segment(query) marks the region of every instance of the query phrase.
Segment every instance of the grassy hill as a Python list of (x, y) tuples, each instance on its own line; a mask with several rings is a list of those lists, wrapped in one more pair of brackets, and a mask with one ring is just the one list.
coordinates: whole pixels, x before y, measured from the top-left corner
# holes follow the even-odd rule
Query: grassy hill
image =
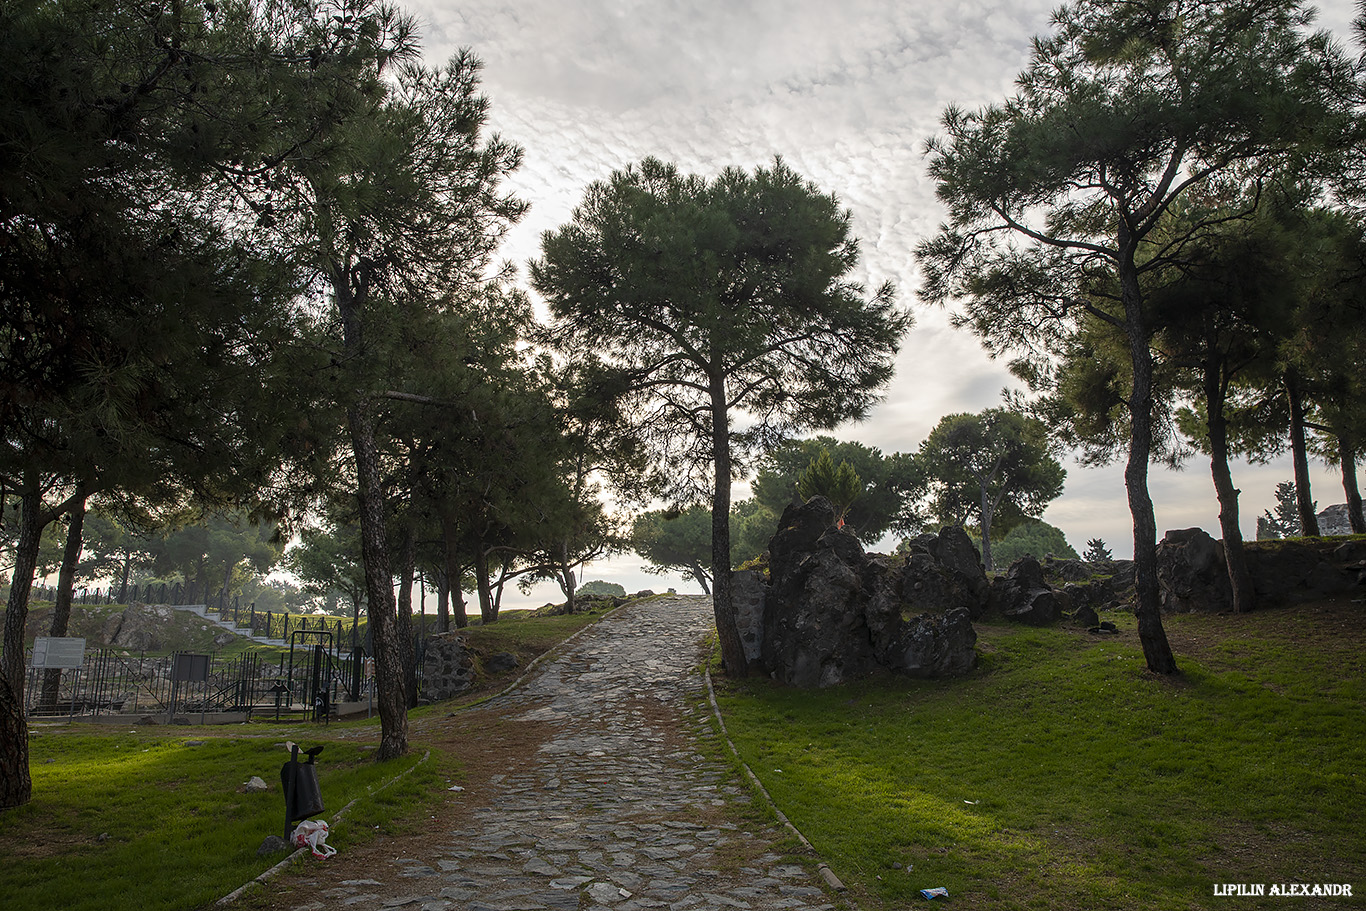
[[(188, 611), (173, 611), (170, 619), (161, 629), (160, 646), (155, 651), (165, 653), (188, 651), (230, 654), (250, 646), (249, 640), (230, 636), (226, 631)], [(108, 635), (112, 625), (128, 606), (123, 604), (77, 605), (72, 607), (67, 636), (86, 638), (88, 649), (109, 647)], [(34, 636), (49, 635), (53, 610), (52, 602), (36, 601), (31, 603), (25, 626), (25, 644), (31, 648)]]

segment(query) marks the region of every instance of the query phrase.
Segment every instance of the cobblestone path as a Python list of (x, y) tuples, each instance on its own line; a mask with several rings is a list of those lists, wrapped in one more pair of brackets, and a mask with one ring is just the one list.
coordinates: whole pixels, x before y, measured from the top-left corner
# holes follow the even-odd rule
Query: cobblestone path
[[(677, 596), (627, 606), (588, 629), (514, 691), (470, 711), (543, 726), (550, 732), (533, 756), (470, 786), (485, 790), (485, 799), (456, 828), (431, 832), (422, 855), (370, 863), (359, 875), (323, 885), (306, 900), (294, 893), (290, 903), (298, 911), (344, 908), (437, 911), (610, 911), (739, 909), (805, 911), (835, 908), (820, 881), (803, 867), (784, 861), (773, 848), (782, 831), (746, 822), (734, 810), (749, 799), (724, 766), (699, 754), (684, 717), (704, 695), (705, 684), (696, 670), (712, 615), (707, 599)], [(342, 854), (324, 863), (346, 862)]]

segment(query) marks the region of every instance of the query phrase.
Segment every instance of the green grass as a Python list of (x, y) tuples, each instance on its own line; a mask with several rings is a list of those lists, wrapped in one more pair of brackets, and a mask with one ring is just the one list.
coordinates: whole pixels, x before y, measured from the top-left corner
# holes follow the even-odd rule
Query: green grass
[[(0, 815), (0, 852), (12, 861), (0, 868), (0, 904), (11, 911), (99, 911), (137, 907), (141, 911), (193, 908), (218, 899), (281, 860), (283, 853), (259, 859), (255, 852), (266, 835), (283, 834), (283, 802), (278, 771), (288, 755), (280, 745), (289, 736), (311, 746), (325, 743), (318, 772), (328, 817), (354, 799), (360, 799), (328, 838), (339, 850), (373, 832), (374, 821), (419, 812), (429, 794), (444, 787), (452, 768), (438, 757), (421, 763), (422, 751), (379, 765), (364, 745), (332, 738), (347, 728), (224, 735), (223, 729), (134, 730), (106, 733), (87, 725), (37, 732), (31, 743), (32, 802)], [(268, 781), (270, 791), (244, 794), (239, 787), (255, 774)], [(381, 791), (385, 784), (410, 768), (414, 771)]]
[[(944, 885), (957, 906), (1000, 909), (1185, 908), (1221, 907), (1213, 883), (1357, 882), (1354, 892), (1366, 894), (1366, 797), (1366, 727), (1360, 623), (1366, 616), (1357, 609), (1354, 647), (1338, 647), (1330, 637), (1285, 638), (1290, 615), (1282, 613), (1269, 627), (1218, 617), (1169, 617), (1172, 636), (1211, 640), (1178, 655), (1184, 674), (1172, 681), (1146, 673), (1130, 619), (1119, 641), (1068, 630), (979, 625), (982, 664), (972, 676), (952, 682), (884, 678), (812, 693), (752, 680), (725, 686), (718, 695), (733, 740), (778, 804), (867, 905), (897, 909), (920, 899), (916, 890)], [(1276, 907), (1277, 899), (1242, 899), (1237, 908)]]
[[(460, 631), (465, 635), (476, 665), (475, 686), (451, 701), (451, 705), (467, 706), (488, 698), (510, 684), (525, 672), (533, 661), (585, 627), (593, 624), (603, 617), (607, 610), (597, 609), (566, 615), (553, 616), (527, 611), (503, 611), (495, 623), (485, 625), (476, 616), (469, 626)], [(517, 657), (517, 667), (494, 674), (485, 669), (483, 661), (504, 651)]]
[(472, 646), (488, 653), (506, 651), (514, 653), (539, 654), (581, 629), (597, 621), (608, 611), (603, 609), (591, 609), (568, 615), (539, 615), (532, 611), (502, 611), (496, 623), (486, 625), (475, 619), (465, 631)]

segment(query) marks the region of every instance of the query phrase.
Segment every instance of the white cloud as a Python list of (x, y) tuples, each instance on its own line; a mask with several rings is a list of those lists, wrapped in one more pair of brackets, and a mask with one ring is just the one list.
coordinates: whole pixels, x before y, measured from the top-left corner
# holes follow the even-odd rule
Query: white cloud
[[(892, 280), (911, 304), (917, 279), (911, 251), (942, 217), (921, 151), (947, 105), (973, 108), (1005, 98), (1028, 60), (1030, 38), (1046, 31), (1057, 0), (852, 0), (833, 6), (824, 0), (702, 0), (565, 2), (561, 0), (423, 0), (409, 5), (424, 23), (429, 60), (437, 64), (464, 45), (483, 59), (494, 127), (526, 150), (525, 165), (512, 184), (533, 209), (509, 238), (504, 255), (519, 263), (537, 255), (540, 234), (567, 221), (588, 184), (648, 155), (676, 162), (685, 170), (712, 175), (725, 167), (766, 165), (776, 154), (851, 208), (869, 283)], [(839, 431), (890, 451), (914, 449), (941, 415), (991, 406), (1010, 377), (966, 333), (950, 330), (942, 312), (921, 311), (899, 359), (897, 379), (868, 423)], [(1118, 551), (1128, 549), (1127, 513), (1120, 473), (1072, 468), (1067, 492), (1048, 514), (1077, 545), (1099, 534)], [(1160, 528), (1197, 524), (1214, 529), (1217, 511), (1204, 469), (1178, 474), (1152, 473)], [(1288, 465), (1247, 470), (1250, 507), (1267, 508), (1276, 481), (1289, 477)], [(1354, 12), (1350, 0), (1333, 0), (1319, 22), (1343, 35)], [(1320, 502), (1338, 502), (1340, 485), (1324, 488)]]

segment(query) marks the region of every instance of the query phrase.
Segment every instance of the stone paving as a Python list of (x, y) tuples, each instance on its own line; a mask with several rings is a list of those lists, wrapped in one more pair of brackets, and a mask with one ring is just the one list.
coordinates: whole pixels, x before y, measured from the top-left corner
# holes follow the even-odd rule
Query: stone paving
[(680, 720), (705, 694), (705, 683), (696, 670), (712, 613), (707, 599), (677, 596), (629, 605), (586, 630), (512, 692), (472, 710), (550, 724), (553, 733), (534, 756), (488, 781), (492, 799), (458, 830), (430, 832), (427, 855), (395, 858), (295, 906), (300, 911), (341, 908), (419, 911), (602, 911), (748, 909), (756, 911), (824, 911), (837, 907), (820, 882), (803, 867), (785, 861), (772, 849), (784, 832), (738, 821), (732, 808), (750, 798), (722, 765), (702, 757)]

